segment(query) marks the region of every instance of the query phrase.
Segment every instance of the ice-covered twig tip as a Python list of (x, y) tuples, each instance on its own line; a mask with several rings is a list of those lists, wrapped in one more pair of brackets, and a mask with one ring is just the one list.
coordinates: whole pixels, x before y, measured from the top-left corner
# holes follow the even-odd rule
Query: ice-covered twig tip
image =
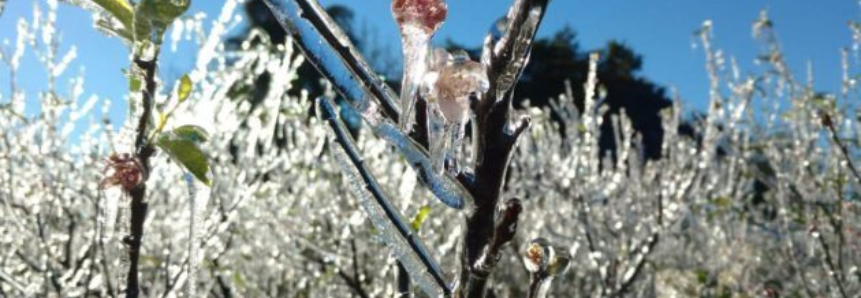
[(402, 86), (400, 97), (402, 113), (399, 122), (402, 129), (408, 132), (411, 128), (413, 123), (414, 108), (419, 84), (426, 72), (430, 39), (444, 22), (448, 11), (446, 3), (441, 0), (392, 0), (392, 13), (401, 33), (404, 61), (404, 68)]

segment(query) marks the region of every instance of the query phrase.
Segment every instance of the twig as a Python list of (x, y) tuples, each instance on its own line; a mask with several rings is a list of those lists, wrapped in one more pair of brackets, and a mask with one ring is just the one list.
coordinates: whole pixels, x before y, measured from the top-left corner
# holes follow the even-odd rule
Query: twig
[(22, 285), (24, 284), (16, 280), (11, 276), (5, 272), (1, 270), (0, 271), (0, 280), (4, 281), (9, 284), (15, 289), (19, 291), (22, 295), (26, 295), (27, 293), (26, 288)]
[[(830, 247), (817, 227), (814, 224), (813, 231), (814, 235), (813, 236), (818, 242), (822, 248), (824, 254), (825, 260), (825, 264), (826, 268), (829, 272), (827, 275), (832, 277), (840, 293), (842, 298), (848, 298), (848, 296), (842, 281), (841, 277), (843, 273), (835, 264), (833, 256), (832, 256)], [(820, 205), (824, 213), (829, 213), (830, 211), (826, 209)]]
[(627, 292), (641, 273), (648, 259), (648, 255), (653, 251), (659, 240), (659, 233), (657, 232), (651, 235), (644, 246), (640, 249), (641, 253), (637, 255), (639, 258), (633, 269), (628, 269), (633, 271), (629, 274), (625, 274), (619, 287), (612, 292), (608, 297), (620, 297)]
[[(369, 298), (370, 296), (361, 286), (361, 282), (357, 279), (355, 279), (349, 275), (343, 270), (337, 270), (338, 275), (353, 291), (357, 295), (362, 298)], [(324, 271), (329, 264), (322, 258), (308, 254), (304, 254), (302, 255), (312, 260), (322, 266)]]

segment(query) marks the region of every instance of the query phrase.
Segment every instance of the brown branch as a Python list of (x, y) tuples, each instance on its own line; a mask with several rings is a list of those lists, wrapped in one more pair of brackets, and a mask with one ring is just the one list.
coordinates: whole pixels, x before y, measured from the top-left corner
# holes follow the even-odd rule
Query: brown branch
[(515, 0), (506, 19), (502, 35), (489, 34), (485, 41), (481, 62), (485, 65), (490, 85), (488, 91), (482, 95), (474, 110), (477, 130), (476, 151), (475, 175), (461, 175), (460, 180), (469, 189), (475, 200), (475, 208), (469, 211), (466, 217), (466, 229), (461, 258), (461, 266), (457, 296), (462, 297), (484, 297), (487, 280), (492, 270), (475, 266), (479, 260), (499, 258), (498, 255), (486, 255), (485, 251), (489, 252), (497, 233), (496, 228), (495, 215), (504, 184), (508, 166), (518, 138), (529, 126), (529, 120), (521, 120), (521, 125), (512, 132), (509, 126), (513, 95), (513, 85), (519, 77), (528, 60), (534, 35), (543, 17), (549, 0)]
[[(129, 260), (129, 268), (126, 285), (126, 295), (130, 298), (135, 298), (139, 296), (140, 290), (138, 273), (140, 251), (144, 232), (144, 225), (148, 208), (146, 200), (146, 181), (131, 189), (128, 193), (131, 197), (130, 208), (131, 212), (130, 225), (130, 234), (123, 238), (123, 242), (128, 246)], [(135, 142), (135, 158), (142, 164), (143, 177), (148, 177), (150, 170), (149, 160), (155, 152), (155, 148), (147, 140), (148, 133), (156, 89), (156, 60), (146, 61), (136, 58), (133, 65), (143, 71), (144, 79), (144, 90), (142, 94), (142, 105), (143, 111), (138, 121)]]

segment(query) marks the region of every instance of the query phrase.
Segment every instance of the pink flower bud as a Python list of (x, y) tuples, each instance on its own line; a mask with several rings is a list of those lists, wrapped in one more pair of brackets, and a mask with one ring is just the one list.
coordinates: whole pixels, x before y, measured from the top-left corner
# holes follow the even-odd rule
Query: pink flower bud
[(447, 6), (445, 2), (441, 0), (392, 0), (392, 12), (402, 32), (406, 26), (417, 26), (424, 30), (429, 36), (435, 33), (445, 20), (447, 13)]
[(455, 58), (449, 63), (438, 70), (438, 77), (435, 84), (439, 106), (447, 121), (451, 123), (463, 123), (468, 119), (469, 103), (469, 98), (471, 94), (485, 92), (488, 88), (488, 80), (487, 75), (483, 67), (480, 63), (470, 60), (464, 55), (455, 55)]

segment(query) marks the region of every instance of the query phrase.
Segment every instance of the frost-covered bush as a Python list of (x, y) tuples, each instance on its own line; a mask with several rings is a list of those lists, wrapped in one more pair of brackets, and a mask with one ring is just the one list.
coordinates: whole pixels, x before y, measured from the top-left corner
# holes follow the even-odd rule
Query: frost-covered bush
[[(857, 78), (859, 27), (853, 24), (854, 46), (843, 51), (844, 89), (832, 94), (818, 92), (811, 78), (798, 79), (786, 66), (770, 21), (764, 16), (753, 28), (764, 49), (761, 71), (742, 76), (739, 65), (712, 46), (709, 22), (698, 32), (712, 86), (709, 112), (696, 125), (696, 135), (677, 134), (683, 113), (680, 101), (664, 113), (663, 158), (647, 161), (627, 118), (615, 118), (616, 157), (602, 155), (597, 145), (602, 108), (593, 63), (583, 112), (574, 107), (572, 91), (560, 96), (551, 107), (511, 111), (533, 119), (515, 150), (501, 198), (520, 198), (516, 237), (500, 249), (500, 259), (486, 287), (497, 297), (523, 297), (530, 288), (530, 276), (543, 270), (529, 261), (550, 252), (570, 261), (568, 272), (557, 276), (548, 294), (560, 297), (624, 296), (629, 297), (852, 297), (861, 291), (861, 179), (857, 172), (861, 147)], [(291, 43), (273, 46), (262, 32), (254, 31), (239, 49), (226, 49), (221, 41), (239, 22), (236, 9), (241, 2), (230, 0), (217, 17), (187, 16), (174, 21), (168, 42), (198, 44), (196, 67), (186, 76), (193, 87), (182, 105), (175, 100), (184, 82), (171, 89), (160, 84), (152, 96), (156, 107), (176, 108), (163, 130), (169, 132), (189, 124), (205, 128), (209, 139), (200, 144), (209, 165), (210, 188), (198, 182), (165, 151), (154, 153), (146, 180), (148, 208), (139, 259), (140, 294), (147, 297), (205, 296), (224, 297), (389, 297), (400, 291), (398, 261), (385, 246), (393, 241), (364, 210), (365, 199), (353, 195), (355, 176), (327, 122), (311, 114), (313, 99), (287, 95), (300, 64), (307, 62)], [(47, 1), (30, 21), (20, 20), (14, 43), (1, 51), (4, 70), (10, 73), (12, 89), (0, 95), (0, 296), (116, 296), (125, 290), (129, 257), (123, 238), (129, 233), (130, 199), (122, 187), (102, 187), (115, 167), (105, 167), (112, 154), (131, 153), (141, 111), (132, 110), (124, 123), (110, 123), (107, 112), (112, 101), (98, 96), (83, 97), (84, 89), (98, 91), (99, 86), (77, 75), (68, 85), (56, 81), (75, 61), (76, 52), (58, 53), (56, 1)], [(463, 211), (438, 203), (439, 194), (423, 186), (427, 168), (437, 177), (475, 170), (474, 132), (464, 132), (457, 168), (442, 154), (443, 166), (418, 168), (367, 122), (354, 138), (364, 164), (397, 211), (407, 217), (447, 280), (459, 280), (468, 224)], [(22, 55), (34, 55), (44, 64), (50, 85), (31, 102), (15, 82)], [(273, 76), (262, 100), (251, 102), (248, 88), (263, 71)], [(545, 247), (538, 237), (546, 238), (556, 247)], [(131, 93), (128, 99), (132, 107), (140, 98)], [(326, 97), (335, 98), (336, 85)]]

